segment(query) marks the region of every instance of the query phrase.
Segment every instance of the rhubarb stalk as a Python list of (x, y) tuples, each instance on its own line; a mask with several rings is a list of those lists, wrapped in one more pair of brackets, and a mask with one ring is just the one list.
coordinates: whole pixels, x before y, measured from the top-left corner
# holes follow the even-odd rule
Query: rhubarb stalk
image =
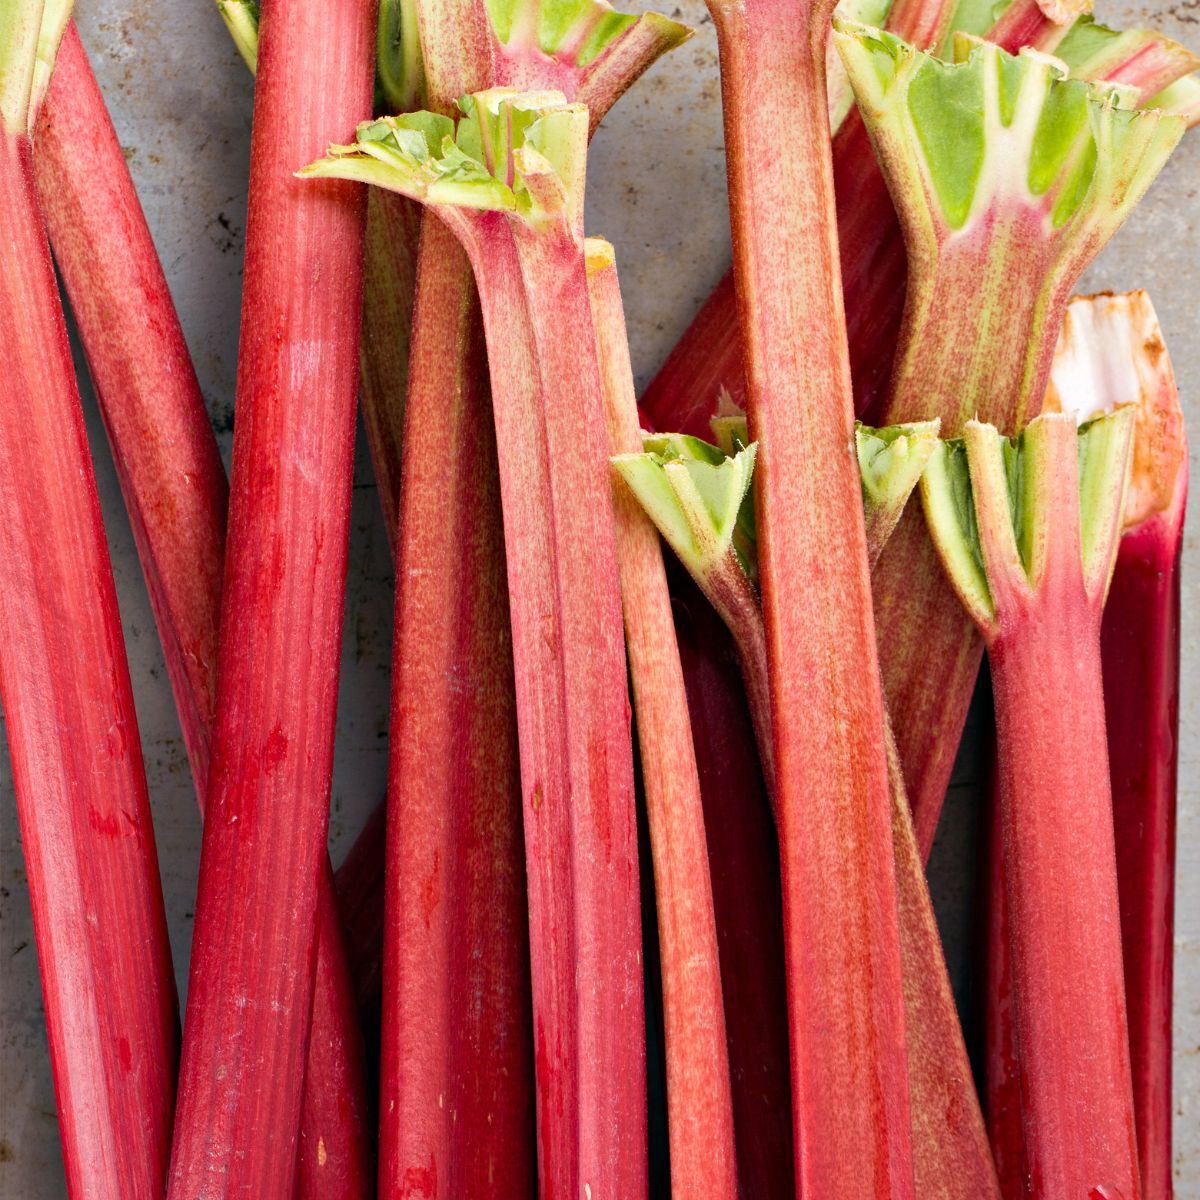
[(1168, 1200), (1172, 1194), (1172, 1008), (1176, 787), (1179, 713), (1180, 562), (1188, 473), (1186, 433), (1173, 371), (1153, 308), (1144, 291), (1122, 295), (1075, 299), (1069, 308), (1050, 383), (1062, 408), (1080, 414), (1137, 400), (1133, 472), (1114, 574), (1105, 609), (1101, 639), (1135, 1109), (1144, 1200)]
[[(66, 29), (37, 132), (35, 168), (41, 210), (87, 356), (141, 560), (197, 791), (202, 798), (207, 786), (212, 723), (215, 710), (217, 640), (228, 487), (220, 455), (179, 322), (116, 133), (74, 24)], [(131, 322), (127, 315), (137, 309), (154, 317)]]
[[(1083, 420), (1122, 404), (1137, 405), (1132, 476), (1125, 507), (1125, 526), (1102, 626), (1102, 652), (1134, 1098), (1143, 1198), (1165, 1200), (1171, 1196), (1171, 1005), (1179, 638), (1179, 560), (1187, 480), (1186, 435), (1173, 373), (1154, 311), (1145, 292), (1073, 298), (1056, 351), (1045, 407)], [(1006, 942), (1008, 924), (1002, 892), (991, 897), (988, 1004), (986, 1069), (991, 1139), (1017, 1167), (1023, 1152), (1018, 1106), (1015, 1102), (1016, 1056), (1006, 981), (1012, 972)], [(994, 847), (992, 876), (1002, 879), (998, 847)], [(1023, 1194), (1017, 1185), (1006, 1194)]]
[[(906, 267), (900, 227), (870, 149), (863, 125), (850, 115), (834, 140), (835, 194), (838, 207), (839, 238), (852, 373), (858, 414), (869, 421), (887, 420), (883, 407), (902, 316)], [(1169, 67), (1167, 74), (1192, 70), (1189, 53), (1154, 31), (1138, 30), (1119, 35), (1080, 18), (1076, 23), (1105, 36), (1073, 38), (1073, 25), (1062, 24), (1073, 5), (1053, 4), (1050, 16), (1033, 0), (1016, 0), (998, 13), (990, 0), (971, 5), (896, 2), (887, 17), (889, 31), (918, 47), (943, 45), (943, 54), (952, 58), (955, 29), (1002, 42), (1011, 53), (1030, 42), (1047, 52), (1068, 41), (1071, 55), (1082, 53), (1071, 72), (1081, 77), (1133, 82)], [(642, 405), (657, 426), (703, 437), (724, 393), (744, 405), (745, 379), (737, 333), (732, 276), (726, 275), (700, 310), (647, 389)], [(1186, 117), (1191, 125), (1200, 120), (1200, 76), (1187, 73), (1144, 102), (1144, 107), (1161, 108)], [(1110, 33), (1120, 41), (1120, 49), (1095, 54)]]
[[(371, 329), (376, 296), (403, 294), (403, 277), (386, 279), (386, 257), (369, 258), (364, 356), (365, 408), (390, 404), (387, 443), (394, 446), (402, 477), (395, 624), (386, 918), (381, 1143), (383, 1188), (399, 1190), (410, 1173), (440, 1162), (450, 1192), (495, 1191), (528, 1196), (533, 1164), (533, 1092), (529, 968), (516, 718), (500, 492), (480, 311), (469, 260), (446, 224), (431, 214), (422, 227), (406, 401), (399, 369), (379, 370), (398, 361), (403, 327), (396, 314)], [(390, 99), (403, 100), (403, 79), (418, 79), (431, 107), (452, 114), (459, 96), (512, 78), (529, 86), (552, 84), (589, 101), (592, 128), (620, 93), (659, 55), (689, 34), (684, 27), (650, 13), (638, 19), (616, 14), (604, 4), (540, 6), (545, 26), (470, 1), (411, 6), (421, 37), (420, 67), (391, 72)], [(414, 202), (382, 189), (371, 189), (371, 209), (400, 214)], [(402, 48), (416, 39), (402, 8), (394, 24)], [(402, 448), (395, 419), (402, 399), (406, 410)], [(368, 248), (375, 255), (374, 226), (368, 222)]]
[[(216, 694), (217, 643), (228, 487), (215, 438), (173, 304), (114, 128), (74, 24), (66, 30), (38, 128), (35, 168), (40, 205), (89, 364), (146, 581), (201, 806), (207, 789)], [(330, 936), (320, 946), (308, 1078), (337, 1082), (306, 1087), (300, 1195), (358, 1196), (370, 1175), (359, 1037), (331, 894), (322, 882), (322, 926)], [(154, 313), (153, 320), (131, 321), (125, 318), (132, 308)]]
[[(655, 879), (665, 1033), (667, 1105), (671, 1186), (679, 1194), (733, 1199), (738, 1196), (730, 1078), (716, 928), (698, 773), (668, 585), (657, 531), (626, 484), (615, 480), (617, 549), (633, 700)], [(587, 240), (588, 281), (604, 392), (608, 447), (612, 455), (639, 451), (641, 440), (623, 307), (611, 245), (598, 239)]]
[(0, 324), (0, 372), (6, 388), (0, 435), (0, 683), (36, 938), (67, 1185), (74, 1197), (117, 1196), (148, 1200), (162, 1195), (169, 1151), (177, 1043), (176, 997), (150, 809), (119, 613), (66, 329), (36, 196), (31, 135), (71, 4), (17, 0), (0, 12), (0, 207), (6, 227), (0, 242), (0, 280), (6, 317)]
[(259, 44), (234, 464), (219, 660), (217, 714), (198, 894), (170, 1195), (250, 1193), (264, 1197), (293, 1195), (303, 1079), (316, 964), (318, 901), (327, 827), (351, 483), (364, 195), (335, 183), (308, 189), (292, 178), (294, 167), (316, 152), (331, 128), (349, 128), (370, 108), (374, 35), (371, 6), (351, 0), (315, 8), (292, 0), (271, 0), (263, 12)]
[[(880, 340), (889, 323), (898, 325), (899, 311), (891, 320), (873, 304), (857, 302), (864, 289), (887, 292), (903, 287), (904, 259), (893, 210), (859, 115), (852, 110), (835, 129), (833, 152), (842, 282), (845, 293), (852, 375), (859, 412), (866, 408), (866, 398), (886, 383), (890, 356), (880, 366)], [(657, 426), (705, 438), (723, 395), (728, 394), (741, 409), (745, 407), (745, 376), (731, 271), (721, 280), (645, 392), (642, 405)], [(918, 46), (937, 45), (944, 37), (954, 9), (944, 0), (895, 0), (888, 11), (887, 28)], [(831, 85), (831, 105), (846, 77), (842, 68)], [(798, 39), (798, 28), (780, 37)], [(842, 15), (853, 18), (853, 12), (839, 6)]]
[(1087, 17), (1080, 17), (1053, 48), (1053, 53), (1065, 63), (1074, 78), (1102, 80), (1132, 88), (1139, 105), (1172, 109), (1170, 102), (1164, 104), (1152, 98), (1177, 81), (1200, 68), (1200, 59), (1186, 48), (1156, 31), (1143, 29), (1118, 31), (1100, 24)]
[[(1018, 429), (1040, 408), (1061, 317), (1071, 285), (1144, 193), (1183, 133), (1183, 119), (1154, 111), (1129, 111), (1109, 91), (1066, 78), (1052, 59), (1027, 51), (1014, 58), (987, 44), (958, 44), (967, 61), (952, 66), (921, 53), (889, 34), (845, 26), (835, 33), (903, 225), (910, 267), (904, 326), (886, 408), (889, 423), (940, 415), (944, 435), (956, 435), (975, 413), (1006, 429)], [(907, 512), (875, 571), (875, 605), (886, 689), (922, 852), (928, 856), (982, 652), (982, 642), (955, 600), (915, 508)]]
[[(891, 803), (905, 993), (905, 1028), (913, 1129), (914, 1176), (918, 1196), (965, 1200), (999, 1196), (984, 1124), (959, 1023), (928, 890), (894, 753), (889, 751)], [(734, 421), (722, 421), (716, 431), (726, 454), (689, 437), (650, 435), (644, 440), (649, 452), (613, 460), (716, 610), (721, 612), (739, 645), (748, 694), (753, 698), (766, 692), (751, 676), (764, 673), (762, 619), (753, 590), (753, 521), (745, 495), (754, 455)], [(873, 563), (888, 539), (936, 443), (936, 422), (877, 431), (859, 428), (857, 442), (870, 555)], [(768, 759), (770, 712), (761, 714), (758, 722)]]
[(1121, 951), (1119, 910), (1100, 657), (1100, 617), (1116, 557), (1131, 456), (1134, 410), (1128, 406), (1077, 429), (1073, 415), (1049, 413), (1033, 421), (1013, 443), (982, 422), (968, 421), (961, 441), (942, 444), (922, 478), (922, 498), (932, 539), (958, 597), (987, 642), (996, 709), (1000, 793), (1022, 1115), (1033, 1196), (1140, 1196)]
[(639, 899), (632, 772), (612, 509), (596, 499), (607, 488), (600, 375), (591, 328), (582, 232), (582, 193), (588, 111), (551, 93), (528, 95), (499, 88), (464, 99), (461, 121), (426, 113), (362, 125), (355, 146), (339, 147), (302, 174), (360, 179), (406, 194), (430, 206), (464, 244), (482, 300), (498, 447), (520, 448), (499, 458), (514, 655), (528, 882), (538, 1124), (538, 1179), (543, 1195), (641, 1195), (647, 1186)]
[[(857, 472), (850, 454), (853, 414), (838, 259), (824, 58), (832, 2), (753, 0), (743, 4), (712, 1), (720, 51), (736, 285), (747, 374), (747, 411), (758, 454), (755, 488), (783, 891), (797, 1188), (806, 1198), (913, 1195), (896, 889), (893, 875), (883, 705), (870, 604), (870, 584)], [(760, 146), (763, 127), (788, 131), (767, 155)], [(827, 530), (835, 520), (844, 534), (835, 550), (828, 546)]]

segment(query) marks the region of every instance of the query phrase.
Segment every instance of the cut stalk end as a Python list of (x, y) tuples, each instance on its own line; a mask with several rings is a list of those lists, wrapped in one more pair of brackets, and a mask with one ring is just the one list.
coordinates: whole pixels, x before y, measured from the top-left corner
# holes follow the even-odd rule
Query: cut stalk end
[(989, 640), (1048, 588), (1075, 581), (1091, 603), (1102, 603), (1115, 561), (1132, 450), (1134, 408), (1128, 405), (1077, 427), (1073, 416), (1052, 412), (1034, 420), (1017, 440), (1006, 439), (991, 424), (969, 422), (962, 440), (942, 443), (933, 454), (920, 484), (927, 524), (946, 572), (966, 609)]

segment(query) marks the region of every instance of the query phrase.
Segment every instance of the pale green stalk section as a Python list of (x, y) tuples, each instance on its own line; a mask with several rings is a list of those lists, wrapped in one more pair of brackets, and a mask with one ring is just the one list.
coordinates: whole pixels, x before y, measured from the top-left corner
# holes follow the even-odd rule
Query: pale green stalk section
[[(853, 90), (839, 54), (830, 39), (826, 52), (826, 73), (830, 127), (831, 136), (837, 133), (854, 104)], [(892, 0), (841, 0), (836, 10), (838, 17), (873, 27), (883, 27), (892, 6)]]
[[(1200, 67), (1200, 59), (1184, 46), (1154, 30), (1144, 29), (1117, 30), (1104, 25), (1088, 17), (1082, 17), (1075, 21), (1054, 50), (1054, 55), (1065, 63), (1073, 77), (1093, 80), (1112, 79), (1137, 86), (1139, 103)], [(1147, 91), (1146, 85), (1150, 80), (1156, 84)]]
[(252, 73), (257, 72), (259, 8), (258, 0), (217, 0), (217, 8), (230, 34), (239, 53)]
[(868, 548), (872, 568), (889, 540), (938, 443), (939, 419), (892, 426), (875, 429), (859, 423), (856, 427), (856, 446), (861, 475)]
[(1126, 110), (1112, 89), (1068, 79), (1053, 58), (1028, 50), (1015, 57), (985, 43), (969, 42), (967, 61), (948, 65), (885, 32), (839, 22), (834, 35), (910, 232), (958, 231), (978, 222), (999, 203), (1011, 200), (1042, 212), (1052, 230), (1070, 224), (1081, 233), (1114, 229), (1145, 191), (1183, 132), (1182, 122), (1169, 116)]
[(1147, 107), (1160, 108), (1183, 118), (1190, 129), (1200, 122), (1200, 75), (1192, 74), (1182, 78), (1169, 86), (1146, 102)]
[[(71, 15), (74, 0), (44, 0), (30, 97), (29, 128), (32, 132), (47, 91), (60, 43)], [(20, 0), (8, 0), (6, 2), (19, 4)]]
[(701, 587), (707, 591), (705, 581), (715, 573), (736, 567), (751, 582), (758, 566), (753, 558), (753, 528), (744, 529), (740, 546), (734, 539), (744, 515), (750, 512), (749, 491), (757, 448), (752, 444), (731, 456), (699, 439), (683, 435), (645, 435), (643, 453), (613, 456), (612, 463), (670, 546)]
[(380, 0), (378, 21), (376, 69), (377, 73), (377, 89), (384, 108), (403, 112), (421, 102), (425, 95), (425, 79), (421, 51), (416, 4), (405, 0)]
[[(722, 615), (722, 596), (728, 581), (737, 571), (751, 588), (757, 577), (757, 551), (751, 483), (757, 445), (747, 443), (745, 417), (718, 417), (712, 422), (719, 447), (683, 434), (644, 434), (642, 453), (615, 455), (612, 463), (691, 576)], [(938, 445), (938, 420), (875, 429), (858, 423), (855, 433), (869, 546), (874, 559), (883, 548)]]
[(572, 153), (578, 121), (587, 117), (586, 106), (566, 103), (559, 92), (519, 93), (513, 89), (497, 88), (462, 98), (459, 122), (435, 113), (419, 112), (361, 123), (355, 144), (331, 146), (328, 156), (297, 172), (300, 178), (341, 178), (377, 185), (439, 209), (442, 218), (463, 229), (452, 209), (512, 213), (534, 229), (562, 218), (564, 209), (582, 204), (578, 156)]
[(37, 62), (44, 7), (42, 0), (5, 0), (0, 7), (0, 115), (6, 135), (17, 135), (27, 132), (29, 127), (31, 91), (38, 68)]

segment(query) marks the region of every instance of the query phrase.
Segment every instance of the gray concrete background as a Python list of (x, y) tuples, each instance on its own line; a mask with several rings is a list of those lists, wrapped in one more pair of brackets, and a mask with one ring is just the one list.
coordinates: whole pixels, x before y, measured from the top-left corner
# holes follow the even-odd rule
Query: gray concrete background
[[(148, 214), (226, 458), (230, 447), (251, 100), (250, 82), (207, 0), (78, 0), (77, 16)], [(589, 232), (608, 236), (617, 245), (638, 385), (645, 384), (729, 260), (715, 38), (701, 0), (682, 0), (670, 13), (697, 26), (698, 36), (655, 68), (616, 109), (595, 138), (589, 175)], [(41, 1000), (7, 751), (0, 756), (0, 1198), (47, 1200), (65, 1195), (43, 1027)], [(187, 763), (145, 591), (93, 397), (86, 385), (84, 396), (132, 667), (181, 995), (184, 991), (200, 831)], [(371, 475), (359, 440), (330, 847), (338, 862), (385, 785), (391, 569)], [(1176, 1181), (1180, 1200), (1200, 1200), (1200, 672), (1200, 505), (1194, 505), (1188, 520), (1184, 607), (1176, 1001)], [(1148, 288), (1154, 298), (1176, 367), (1195, 445), (1200, 443), (1200, 342), (1194, 310), (1200, 298), (1200, 131), (1177, 152), (1150, 195), (1085, 278), (1083, 290)], [(952, 957), (962, 942), (967, 885), (950, 867), (971, 836), (973, 766), (968, 754), (961, 765), (935, 861), (935, 890)], [(1200, 51), (1200, 0), (1151, 0), (1133, 5), (1098, 2), (1099, 17), (1116, 25), (1152, 24)]]

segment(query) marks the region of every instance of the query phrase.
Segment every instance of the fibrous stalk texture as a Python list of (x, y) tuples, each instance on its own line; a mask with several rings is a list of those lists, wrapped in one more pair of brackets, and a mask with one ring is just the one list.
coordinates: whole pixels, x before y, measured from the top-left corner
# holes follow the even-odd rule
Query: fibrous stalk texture
[[(275, 0), (263, 8), (259, 43), (235, 444), (219, 658), (217, 711), (199, 884), (170, 1195), (293, 1196), (318, 939), (318, 900), (325, 857), (351, 485), (361, 281), (363, 194), (335, 183), (311, 189), (293, 178), (294, 167), (317, 153), (332, 129), (350, 130), (370, 107), (374, 34), (370, 7), (351, 0), (321, 7)], [(329, 929), (333, 913), (326, 907), (319, 923)]]
[(36, 940), (67, 1187), (72, 1197), (117, 1196), (148, 1200), (162, 1195), (169, 1151), (178, 1037), (175, 989), (149, 802), (120, 618), (67, 334), (36, 193), (31, 135), (69, 5), (20, 0), (0, 11), (0, 212), (4, 213), (0, 274), (5, 318), (0, 324), (0, 367), (6, 395), (0, 425), (0, 685)]
[(638, 878), (625, 672), (611, 504), (594, 501), (608, 491), (601, 382), (591, 325), (582, 232), (582, 185), (589, 112), (554, 93), (523, 94), (496, 89), (464, 99), (460, 121), (426, 113), (364, 125), (353, 147), (340, 147), (304, 173), (363, 179), (417, 198), (432, 208), (464, 244), (478, 285), (487, 340), (497, 446), (521, 448), (518, 456), (500, 455), (500, 478), (513, 643), (528, 888), (538, 1126), (538, 1178), (543, 1194), (641, 1194), (647, 1186)]
[(1073, 415), (1049, 413), (1038, 418), (1012, 443), (990, 426), (970, 421), (961, 442), (942, 445), (922, 480), (922, 497), (933, 539), (958, 596), (987, 641), (998, 730), (998, 779), (1012, 966), (1012, 992), (1026, 1166), (1033, 1196), (1140, 1196), (1121, 950), (1119, 909), (1100, 659), (1100, 616), (1115, 561), (1132, 449), (1134, 409), (1127, 407), (1078, 428)]

